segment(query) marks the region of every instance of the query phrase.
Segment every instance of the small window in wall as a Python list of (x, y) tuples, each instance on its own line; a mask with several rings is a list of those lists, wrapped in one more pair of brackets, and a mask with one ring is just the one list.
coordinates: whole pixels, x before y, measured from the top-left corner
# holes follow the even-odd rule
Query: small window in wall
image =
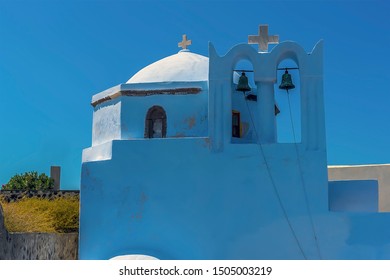
[(240, 138), (241, 136), (241, 127), (240, 116), (240, 112), (232, 110), (232, 137)]
[(166, 113), (164, 109), (160, 106), (152, 106), (148, 111), (146, 116), (145, 125), (145, 130), (144, 137), (147, 138), (166, 138), (167, 122)]

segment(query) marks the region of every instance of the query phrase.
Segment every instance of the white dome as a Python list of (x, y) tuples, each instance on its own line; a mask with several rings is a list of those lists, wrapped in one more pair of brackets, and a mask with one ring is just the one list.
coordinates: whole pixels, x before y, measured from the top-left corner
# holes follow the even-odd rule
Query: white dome
[(208, 80), (209, 58), (204, 56), (189, 52), (188, 50), (183, 50), (178, 53), (162, 59), (143, 68), (127, 81), (127, 83), (139, 83), (162, 82), (169, 82), (206, 81)]

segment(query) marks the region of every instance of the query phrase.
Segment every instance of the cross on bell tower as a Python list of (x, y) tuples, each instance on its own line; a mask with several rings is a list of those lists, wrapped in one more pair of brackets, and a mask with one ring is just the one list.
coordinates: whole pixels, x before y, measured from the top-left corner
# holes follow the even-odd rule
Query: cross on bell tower
[(259, 50), (260, 51), (267, 52), (268, 50), (268, 44), (278, 44), (279, 42), (279, 36), (277, 35), (273, 35), (269, 36), (268, 33), (268, 25), (259, 25), (259, 30), (258, 35), (249, 35), (248, 38), (248, 44), (258, 44)]
[(184, 34), (182, 36), (182, 41), (178, 43), (178, 47), (180, 47), (184, 50), (188, 48), (186, 47), (192, 44), (192, 40), (187, 40), (187, 36), (188, 35)]

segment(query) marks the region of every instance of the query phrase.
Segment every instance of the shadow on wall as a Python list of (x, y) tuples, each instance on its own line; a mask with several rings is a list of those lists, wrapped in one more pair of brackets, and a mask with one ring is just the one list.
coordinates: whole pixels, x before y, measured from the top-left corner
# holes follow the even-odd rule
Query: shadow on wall
[(378, 180), (346, 180), (344, 181), (329, 181), (329, 210), (337, 212), (379, 212), (378, 201), (379, 200), (378, 193)]
[(55, 233), (9, 233), (5, 227), (4, 220), (3, 210), (0, 204), (0, 260), (73, 260), (78, 259), (78, 233), (65, 233), (61, 234)]

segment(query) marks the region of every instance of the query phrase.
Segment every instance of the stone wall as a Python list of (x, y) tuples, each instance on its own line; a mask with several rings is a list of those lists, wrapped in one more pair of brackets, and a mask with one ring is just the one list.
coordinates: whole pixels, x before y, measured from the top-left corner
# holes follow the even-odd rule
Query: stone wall
[(62, 234), (54, 233), (9, 233), (5, 227), (4, 222), (3, 210), (0, 204), (0, 260), (73, 260), (78, 259), (78, 233), (66, 233)]
[(79, 191), (77, 190), (67, 191), (61, 190), (63, 191), (52, 191), (54, 190), (46, 191), (7, 191), (1, 190), (0, 192), (0, 196), (7, 202), (14, 202), (19, 200), (25, 197), (29, 198), (33, 197), (49, 199), (49, 200), (62, 197), (79, 197)]
[(9, 235), (6, 229), (4, 224), (3, 211), (1, 204), (0, 205), (0, 260), (3, 259), (8, 259), (8, 247)]

